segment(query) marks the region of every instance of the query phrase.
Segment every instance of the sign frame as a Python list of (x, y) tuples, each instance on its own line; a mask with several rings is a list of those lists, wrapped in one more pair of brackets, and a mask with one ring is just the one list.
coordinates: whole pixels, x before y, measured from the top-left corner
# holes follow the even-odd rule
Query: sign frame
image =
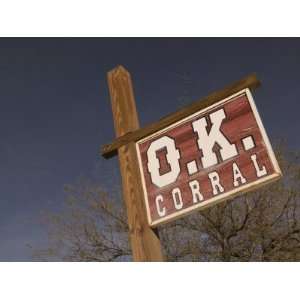
[[(249, 191), (256, 189), (268, 183), (270, 183), (282, 177), (282, 173), (279, 166), (270, 142), (255, 103), (251, 92), (249, 88), (245, 88), (213, 104), (203, 108), (194, 113), (155, 132), (134, 142), (137, 154), (140, 175), (141, 175), (142, 186), (147, 214), (148, 224), (152, 227), (156, 227), (192, 213), (197, 210), (204, 209), (216, 204), (227, 200)], [(152, 221), (150, 211), (149, 203), (141, 157), (139, 149), (139, 144), (144, 142), (154, 137), (170, 130), (189, 120), (198, 115), (202, 115), (204, 113), (233, 100), (242, 94), (246, 94), (251, 108), (262, 137), (262, 139), (266, 147), (266, 150), (272, 164), (274, 171), (274, 173), (267, 175), (252, 182), (241, 185), (223, 193), (213, 196), (207, 200), (197, 203), (166, 216), (162, 217), (158, 220)]]

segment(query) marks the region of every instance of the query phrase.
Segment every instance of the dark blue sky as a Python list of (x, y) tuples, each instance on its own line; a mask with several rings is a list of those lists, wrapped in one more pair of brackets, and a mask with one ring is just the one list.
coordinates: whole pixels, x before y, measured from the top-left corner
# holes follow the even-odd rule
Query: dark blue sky
[(137, 105), (142, 126), (178, 109), (185, 102), (197, 99), (255, 71), (263, 85), (253, 94), (268, 134), (272, 138), (285, 137), (291, 148), (299, 148), (300, 74), (300, 39), (228, 39), (206, 38), (150, 39), (134, 38), (112, 39), (108, 38), (80, 39), (1, 39), (0, 43), (0, 189), (0, 261), (16, 261), (31, 260), (31, 251), (25, 245), (30, 244), (37, 248), (41, 247), (47, 239), (44, 229), (39, 227), (39, 219), (42, 211), (55, 211), (61, 209), (64, 197), (63, 184), (73, 183), (81, 176), (90, 177), (100, 181), (109, 189), (118, 179), (117, 159), (105, 160), (98, 155), (99, 146), (114, 139), (113, 124), (105, 73), (120, 63), (131, 72), (133, 78)]

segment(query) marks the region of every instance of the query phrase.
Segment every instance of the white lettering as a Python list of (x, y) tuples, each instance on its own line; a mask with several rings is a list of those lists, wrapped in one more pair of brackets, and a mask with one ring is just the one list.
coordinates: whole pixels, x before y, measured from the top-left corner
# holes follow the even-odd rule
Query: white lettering
[(163, 201), (163, 199), (162, 195), (157, 195), (155, 200), (157, 212), (160, 217), (162, 217), (166, 215), (166, 209), (165, 207), (161, 208), (160, 203), (164, 202)]
[(230, 144), (224, 135), (220, 130), (221, 124), (226, 117), (224, 110), (221, 109), (209, 115), (212, 125), (209, 134), (206, 129), (207, 125), (207, 122), (205, 117), (195, 121), (192, 124), (194, 130), (198, 135), (198, 147), (203, 153), (202, 161), (203, 169), (214, 165), (218, 163), (217, 156), (212, 150), (216, 142), (221, 147), (220, 152), (222, 159), (225, 160), (233, 157), (238, 154), (237, 149), (235, 144)]
[(257, 160), (257, 156), (258, 155), (254, 154), (252, 156), (251, 154), (251, 159), (254, 165), (256, 172), (256, 174), (258, 178), (263, 176), (267, 174), (267, 172), (265, 166), (262, 166), (262, 168), (259, 167)]
[(241, 183), (242, 184), (246, 183), (246, 179), (243, 176), (237, 164), (234, 162), (232, 166), (233, 178), (234, 181), (233, 182), (234, 186), (236, 187), (240, 185), (239, 180)]
[(180, 189), (178, 188), (174, 188), (172, 191), (172, 195), (175, 208), (178, 210), (182, 208), (183, 207), (183, 203)]
[[(153, 183), (159, 187), (163, 187), (167, 185), (175, 182), (180, 172), (180, 167), (179, 162), (180, 154), (178, 149), (176, 149), (175, 143), (173, 139), (169, 137), (165, 136), (157, 140), (152, 143), (149, 148), (147, 152), (148, 162), (148, 169), (150, 173), (151, 177)], [(162, 175), (161, 176), (159, 170), (160, 166), (159, 160), (157, 157), (156, 152), (163, 148), (167, 149), (166, 157), (171, 169), (170, 171)]]
[(192, 194), (193, 198), (193, 203), (196, 203), (202, 201), (204, 199), (202, 193), (201, 195), (199, 183), (197, 180), (192, 180), (194, 181), (190, 181), (189, 184)]
[(224, 192), (224, 188), (223, 187), (220, 183), (220, 179), (218, 173), (216, 172), (212, 172), (208, 174), (209, 178), (210, 179), (213, 190), (213, 194), (216, 195), (219, 193), (220, 193)]

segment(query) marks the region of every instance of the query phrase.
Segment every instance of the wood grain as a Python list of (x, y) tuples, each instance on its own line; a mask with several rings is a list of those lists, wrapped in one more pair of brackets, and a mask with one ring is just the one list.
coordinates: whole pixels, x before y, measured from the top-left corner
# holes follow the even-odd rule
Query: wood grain
[[(256, 154), (258, 162), (260, 166), (265, 166), (267, 173), (265, 177), (269, 176), (276, 175), (276, 171), (270, 157), (268, 148), (263, 137), (255, 116), (246, 93), (244, 93), (236, 97), (205, 112), (194, 115), (182, 122), (147, 138), (137, 143), (140, 158), (141, 168), (143, 174), (147, 205), (150, 219), (150, 224), (168, 221), (176, 218), (180, 216), (180, 211), (184, 216), (184, 210), (193, 211), (189, 208), (196, 207), (192, 200), (192, 194), (188, 184), (190, 180), (198, 180), (201, 192), (204, 198), (201, 204), (204, 209), (206, 204), (210, 205), (210, 200), (214, 197), (210, 180), (207, 173), (217, 171), (220, 177), (220, 181), (226, 192), (230, 193), (234, 191), (232, 167), (233, 161), (237, 164), (246, 180), (247, 185), (258, 182), (256, 171), (251, 159), (251, 155)], [(220, 108), (224, 109), (227, 118), (222, 122), (221, 130), (230, 142), (236, 144), (238, 155), (230, 159), (223, 161), (219, 161), (217, 165), (207, 168), (203, 168), (201, 161), (202, 154), (197, 145), (197, 136), (193, 130), (192, 126), (192, 122), (202, 117), (206, 117)], [(176, 181), (162, 188), (160, 188), (153, 184), (147, 166), (148, 162), (147, 151), (152, 142), (166, 135), (175, 141), (176, 147), (180, 151), (181, 157), (179, 162), (181, 171)], [(176, 210), (172, 197), (172, 189), (179, 188), (181, 192), (183, 201), (183, 206), (181, 210)], [(160, 169), (160, 175), (169, 171), (169, 166), (165, 159), (166, 151), (158, 151), (157, 155), (161, 164)], [(156, 195), (162, 195), (163, 199), (163, 204), (167, 212), (167, 216), (159, 217), (155, 201)], [(187, 163), (193, 160), (196, 161), (198, 172), (189, 176), (187, 169)], [(244, 149), (242, 139), (251, 136), (254, 142), (254, 147), (248, 150)], [(256, 188), (253, 184), (251, 188)], [(280, 175), (278, 172), (278, 179)]]
[(140, 129), (132, 129), (125, 133), (119, 135), (116, 140), (108, 144), (102, 146), (101, 153), (103, 157), (108, 158), (112, 157), (117, 154), (117, 150), (118, 148), (131, 142), (135, 142), (180, 120), (194, 113), (219, 101), (246, 88), (253, 89), (257, 88), (260, 84), (260, 82), (254, 73), (226, 87), (221, 90), (214, 92), (206, 97), (197, 101), (186, 107), (161, 119), (160, 120), (145, 127)]
[[(123, 195), (127, 209), (129, 232), (134, 261), (164, 261), (161, 250), (160, 241), (155, 231), (148, 225), (141, 180), (136, 152), (135, 143), (131, 142), (119, 147), (118, 151), (120, 167), (122, 179), (123, 191)], [(130, 74), (124, 67), (119, 66), (108, 73), (108, 82), (116, 135), (118, 137), (128, 133), (139, 129), (139, 122), (135, 102)]]

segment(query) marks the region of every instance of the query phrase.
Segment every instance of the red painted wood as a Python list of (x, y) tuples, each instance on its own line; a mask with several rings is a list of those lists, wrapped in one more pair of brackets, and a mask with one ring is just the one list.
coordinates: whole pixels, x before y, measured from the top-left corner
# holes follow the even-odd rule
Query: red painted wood
[[(210, 181), (208, 177), (208, 172), (217, 171), (220, 176), (220, 181), (226, 192), (236, 189), (233, 185), (232, 170), (232, 163), (236, 162), (247, 181), (247, 184), (258, 180), (254, 166), (250, 158), (251, 154), (256, 154), (259, 165), (264, 165), (267, 171), (267, 175), (273, 174), (275, 171), (258, 125), (246, 94), (242, 94), (233, 100), (232, 99), (224, 104), (181, 123), (165, 132), (148, 139), (138, 144), (142, 165), (142, 173), (144, 177), (145, 185), (151, 217), (152, 222), (161, 219), (157, 213), (155, 203), (155, 197), (160, 193), (164, 199), (163, 203), (166, 208), (168, 217), (179, 211), (174, 206), (171, 194), (172, 189), (178, 187), (181, 191), (184, 204), (182, 210), (194, 205), (192, 202), (192, 195), (189, 187), (188, 182), (194, 179), (198, 180), (201, 192), (204, 198), (203, 202), (206, 202), (213, 197), (212, 189)], [(197, 145), (197, 140), (198, 136), (194, 132), (192, 126), (192, 122), (221, 108), (222, 106), (225, 110), (226, 118), (222, 123), (221, 130), (231, 143), (235, 143), (238, 150), (238, 156), (220, 163), (218, 165), (205, 169), (202, 168), (201, 161), (202, 154)], [(174, 138), (176, 145), (181, 154), (181, 158), (180, 162), (181, 172), (176, 182), (160, 189), (151, 182), (150, 175), (147, 169), (147, 150), (151, 143), (164, 135)], [(167, 172), (171, 169), (166, 160), (166, 151), (162, 149), (157, 155), (161, 164), (160, 175)], [(242, 139), (250, 135), (254, 138), (255, 146), (252, 150), (245, 151), (242, 144)], [(191, 176), (188, 174), (186, 164), (192, 160), (196, 160), (199, 171), (195, 174)]]

